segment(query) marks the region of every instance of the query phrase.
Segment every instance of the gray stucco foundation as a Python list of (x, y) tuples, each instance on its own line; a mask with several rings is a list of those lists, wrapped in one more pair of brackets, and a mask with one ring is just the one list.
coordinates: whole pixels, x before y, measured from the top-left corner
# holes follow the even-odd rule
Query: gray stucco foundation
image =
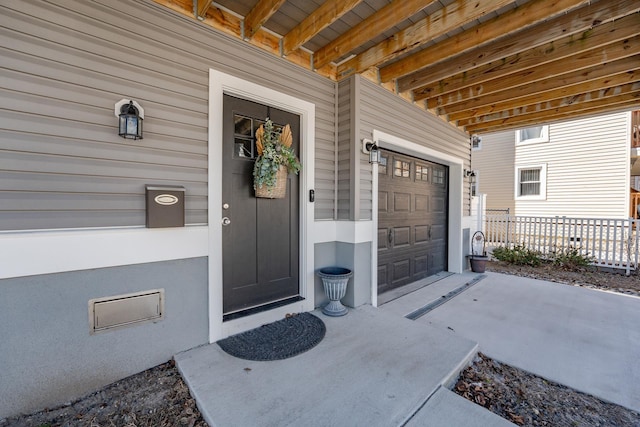
[[(207, 273), (207, 258), (188, 259), (0, 280), (0, 367), (0, 418), (33, 411), (65, 403), (120, 379), (167, 361), (176, 353), (208, 342)], [(93, 335), (89, 334), (88, 301), (93, 298), (112, 296), (158, 288), (165, 288), (165, 318), (155, 323), (145, 323)]]

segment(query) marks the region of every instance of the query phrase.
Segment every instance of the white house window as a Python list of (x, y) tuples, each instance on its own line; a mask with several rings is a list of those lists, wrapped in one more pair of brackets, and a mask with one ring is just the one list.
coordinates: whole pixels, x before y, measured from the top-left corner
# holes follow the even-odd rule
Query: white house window
[(528, 167), (516, 167), (516, 198), (521, 199), (542, 200), (546, 199), (546, 164), (544, 165), (540, 165)]
[(516, 144), (527, 144), (545, 142), (549, 141), (549, 126), (538, 126), (522, 129), (516, 131)]

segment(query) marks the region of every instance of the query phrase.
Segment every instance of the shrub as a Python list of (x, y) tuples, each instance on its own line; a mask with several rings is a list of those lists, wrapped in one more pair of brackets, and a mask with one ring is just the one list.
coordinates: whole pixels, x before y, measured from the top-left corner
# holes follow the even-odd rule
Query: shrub
[(580, 252), (582, 248), (575, 248), (570, 245), (567, 249), (555, 250), (549, 253), (548, 260), (555, 265), (567, 270), (578, 270), (586, 267), (593, 262), (593, 257), (588, 255), (582, 255)]
[(512, 264), (519, 265), (539, 266), (542, 261), (541, 254), (537, 251), (529, 249), (523, 245), (516, 245), (512, 248), (505, 247), (503, 246), (494, 248), (492, 254), (493, 257), (501, 261), (507, 262)]

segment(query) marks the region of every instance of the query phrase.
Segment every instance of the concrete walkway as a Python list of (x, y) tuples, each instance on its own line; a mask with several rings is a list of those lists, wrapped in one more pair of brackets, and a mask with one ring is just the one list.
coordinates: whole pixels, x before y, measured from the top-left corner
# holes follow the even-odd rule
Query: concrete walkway
[[(447, 277), (377, 308), (366, 306), (351, 310), (346, 317), (329, 318), (319, 312), (313, 313), (325, 321), (327, 332), (325, 339), (314, 349), (293, 358), (272, 362), (255, 362), (238, 359), (226, 354), (215, 344), (201, 347), (176, 355), (177, 365), (195, 397), (206, 421), (212, 426), (429, 426), (434, 427), (513, 426), (509, 422), (449, 391), (457, 375), (478, 349), (495, 359), (640, 412), (640, 299), (554, 283), (492, 273), (482, 275), (466, 273)], [(462, 288), (466, 290), (414, 321), (408, 320), (404, 316)]]
[(267, 362), (254, 362), (235, 358), (223, 352), (217, 344), (196, 348), (174, 356), (178, 367), (195, 397), (206, 421), (212, 426), (388, 426), (420, 425), (456, 427), (471, 426), (512, 426), (507, 421), (443, 388), (455, 380), (461, 370), (477, 352), (476, 343), (436, 327), (420, 324), (369, 306), (352, 309), (345, 317), (331, 318), (315, 312), (326, 324), (327, 332), (323, 341), (310, 351), (286, 360)]
[[(479, 342), (480, 351), (495, 359), (634, 410), (640, 411), (640, 298), (633, 297), (542, 281), (487, 272), (487, 277), (465, 292), (415, 321), (426, 326), (439, 326), (453, 335)], [(398, 314), (411, 312), (423, 303), (417, 292), (412, 299), (405, 299), (381, 308)]]

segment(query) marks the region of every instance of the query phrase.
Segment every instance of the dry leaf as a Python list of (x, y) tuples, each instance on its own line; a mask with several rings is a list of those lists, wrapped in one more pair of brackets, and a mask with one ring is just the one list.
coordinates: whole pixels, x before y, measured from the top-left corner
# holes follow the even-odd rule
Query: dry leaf
[(288, 123), (283, 129), (280, 138), (281, 144), (286, 147), (290, 147), (292, 144), (292, 135), (291, 131), (290, 126)]
[(260, 127), (256, 130), (255, 134), (256, 138), (256, 147), (258, 155), (261, 155), (263, 151), (263, 144), (264, 130), (264, 126), (260, 124)]

